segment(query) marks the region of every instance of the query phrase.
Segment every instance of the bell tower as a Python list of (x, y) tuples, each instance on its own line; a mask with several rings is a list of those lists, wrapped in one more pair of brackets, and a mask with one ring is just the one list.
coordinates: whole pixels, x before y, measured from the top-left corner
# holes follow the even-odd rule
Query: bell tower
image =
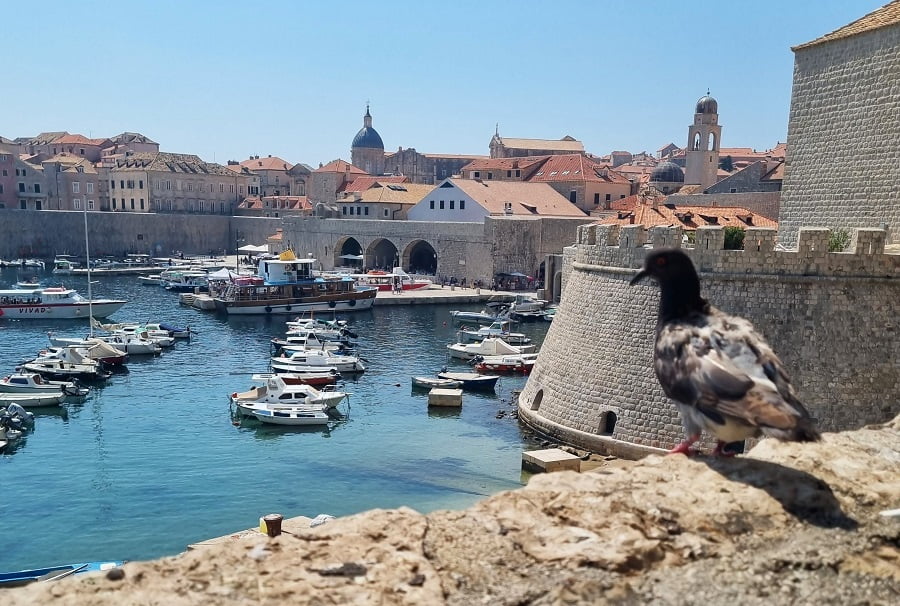
[(717, 101), (708, 94), (697, 100), (693, 124), (689, 126), (689, 131), (684, 179), (685, 184), (699, 184), (705, 189), (716, 183), (719, 159), (721, 127), (718, 123)]

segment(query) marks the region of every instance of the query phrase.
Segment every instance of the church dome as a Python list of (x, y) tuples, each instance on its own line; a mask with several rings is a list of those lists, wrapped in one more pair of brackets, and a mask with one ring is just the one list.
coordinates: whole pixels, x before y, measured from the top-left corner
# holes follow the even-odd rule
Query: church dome
[(654, 182), (669, 183), (684, 183), (684, 173), (682, 168), (672, 162), (667, 161), (659, 164), (652, 170), (649, 181), (652, 183)]
[(368, 105), (364, 117), (364, 126), (355, 136), (351, 145), (351, 149), (373, 149), (384, 150), (384, 145), (380, 136), (372, 125), (372, 117), (370, 113)]
[(695, 113), (698, 114), (717, 114), (717, 100), (707, 94), (697, 101)]
[(351, 148), (361, 148), (384, 149), (384, 145), (380, 136), (373, 127), (363, 127), (355, 136), (351, 145)]

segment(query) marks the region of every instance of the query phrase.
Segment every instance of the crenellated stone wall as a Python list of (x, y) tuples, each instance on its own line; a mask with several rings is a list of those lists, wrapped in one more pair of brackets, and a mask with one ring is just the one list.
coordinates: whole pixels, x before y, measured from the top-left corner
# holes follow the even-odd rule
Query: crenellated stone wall
[[(722, 310), (749, 318), (781, 357), (800, 396), (824, 430), (844, 430), (891, 418), (900, 410), (900, 256), (884, 254), (885, 230), (857, 229), (851, 253), (828, 253), (828, 229), (800, 229), (798, 250), (776, 251), (777, 233), (773, 229), (751, 228), (746, 231), (745, 250), (724, 250), (724, 230), (720, 227), (698, 228), (695, 247), (686, 250), (699, 270), (704, 297)], [(574, 445), (628, 456), (653, 448), (669, 448), (683, 437), (679, 416), (662, 391), (652, 371), (652, 354), (659, 288), (650, 281), (632, 287), (628, 284), (651, 248), (681, 246), (682, 229), (586, 225), (579, 228), (577, 245), (565, 251), (564, 290), (559, 309), (519, 402), (520, 418), (547, 434)]]

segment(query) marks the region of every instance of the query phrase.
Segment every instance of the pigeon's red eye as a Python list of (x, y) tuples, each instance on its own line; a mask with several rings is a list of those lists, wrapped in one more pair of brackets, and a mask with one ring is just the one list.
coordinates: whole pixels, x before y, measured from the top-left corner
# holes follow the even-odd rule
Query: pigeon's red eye
[(656, 263), (658, 266), (662, 266), (666, 265), (667, 261), (665, 257), (659, 257), (656, 259)]

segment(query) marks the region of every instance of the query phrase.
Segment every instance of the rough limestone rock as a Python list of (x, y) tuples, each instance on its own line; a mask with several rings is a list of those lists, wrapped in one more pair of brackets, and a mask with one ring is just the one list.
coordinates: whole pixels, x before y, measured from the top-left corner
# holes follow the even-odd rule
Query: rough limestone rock
[(900, 521), (880, 513), (900, 506), (900, 416), (889, 424), (826, 436), (821, 444), (788, 444), (765, 440), (744, 457), (725, 459), (652, 456), (637, 462), (620, 462), (585, 473), (565, 472), (536, 475), (525, 488), (493, 496), (464, 511), (441, 511), (424, 516), (410, 509), (374, 510), (273, 539), (260, 536), (155, 561), (126, 563), (123, 574), (69, 579), (2, 592), (5, 605), (132, 604), (274, 605), (281, 604), (387, 605), (392, 604), (506, 605), (623, 604), (898, 604), (900, 597)]

